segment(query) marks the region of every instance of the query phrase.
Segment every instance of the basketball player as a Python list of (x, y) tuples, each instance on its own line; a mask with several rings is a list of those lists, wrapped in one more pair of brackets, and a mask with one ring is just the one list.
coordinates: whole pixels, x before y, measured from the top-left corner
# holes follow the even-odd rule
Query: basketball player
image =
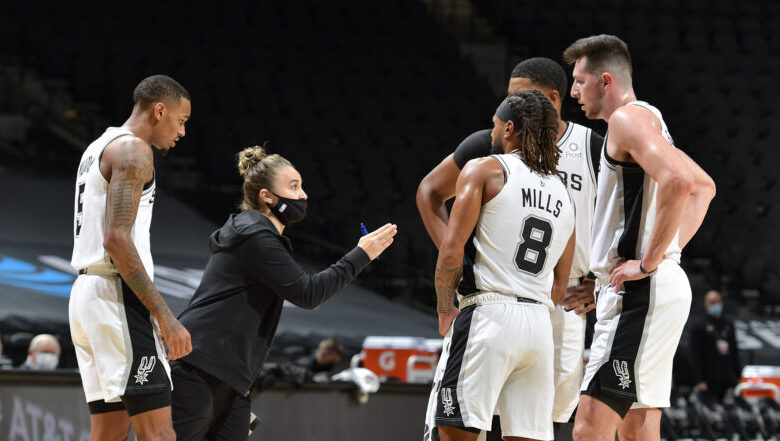
[[(576, 232), (577, 242), (566, 300), (554, 309), (552, 318), (555, 346), (555, 402), (552, 418), (555, 423), (568, 423), (578, 402), (583, 372), (583, 356), (585, 337), (585, 313), (596, 307), (593, 298), (593, 282), (585, 277), (589, 271), (590, 238), (596, 189), (596, 170), (603, 138), (589, 128), (560, 119), (560, 113), (563, 98), (567, 92), (567, 75), (558, 63), (548, 58), (538, 57), (522, 61), (513, 69), (508, 88), (508, 94), (521, 90), (541, 90), (552, 103), (558, 113), (557, 145), (562, 151), (557, 167), (567, 184), (567, 190), (575, 204), (577, 215)], [(462, 169), (469, 160), (490, 155), (491, 149), (490, 128), (470, 134), (452, 154), (447, 157), (421, 181), (417, 194), (417, 205), (426, 228), (438, 248), (447, 226), (448, 214), (443, 202), (454, 196), (455, 183)], [(429, 403), (424, 440), (428, 441), (437, 399), (432, 394)], [(441, 373), (437, 372), (434, 383), (440, 380)]]
[[(575, 247), (575, 209), (556, 167), (561, 151), (556, 145), (558, 122), (554, 107), (540, 91), (530, 90), (511, 94), (496, 110), (492, 135), (494, 150), (506, 153), (470, 161), (459, 176), (456, 186), (456, 197), (437, 261), (436, 276), (437, 307), (440, 334), (451, 336), (439, 362), (444, 374), (437, 389), (436, 436), (442, 440), (476, 440), (480, 430), (490, 430), (494, 408), (501, 416), (502, 432), (506, 440), (531, 439), (551, 439), (553, 435), (551, 417), (554, 397), (553, 346), (550, 312), (564, 298)], [(464, 266), (464, 249), (469, 241), (472, 245), (470, 260), (474, 264)], [(453, 305), (456, 287), (464, 296), (460, 302), (460, 311)]]
[(574, 440), (613, 440), (620, 425), (620, 439), (660, 440), (660, 408), (669, 406), (673, 357), (689, 311), (691, 292), (687, 277), (679, 265), (680, 252), (700, 226), (715, 191), (714, 183), (707, 174), (686, 155), (676, 148), (659, 110), (645, 102), (637, 100), (632, 85), (632, 67), (627, 45), (615, 36), (601, 35), (579, 39), (564, 51), (564, 60), (574, 66), (571, 94), (581, 105), (588, 118), (605, 120), (610, 127), (602, 150), (591, 254), (591, 267), (601, 288), (597, 304), (597, 322), (575, 422)]
[(91, 416), (90, 441), (126, 439), (131, 423), (138, 440), (175, 440), (171, 417), (171, 384), (168, 364), (158, 337), (162, 337), (168, 348), (168, 359), (176, 359), (191, 352), (190, 335), (174, 316), (152, 283), (154, 269), (150, 250), (149, 233), (155, 189), (155, 180), (152, 147), (167, 153), (185, 133), (185, 125), (191, 113), (190, 95), (181, 85), (167, 76), (155, 75), (140, 81), (133, 94), (134, 106), (130, 118), (120, 127), (110, 127), (84, 151), (78, 170), (76, 186), (73, 254), (71, 264), (80, 273), (72, 288), (69, 306), (69, 321), (83, 385)]

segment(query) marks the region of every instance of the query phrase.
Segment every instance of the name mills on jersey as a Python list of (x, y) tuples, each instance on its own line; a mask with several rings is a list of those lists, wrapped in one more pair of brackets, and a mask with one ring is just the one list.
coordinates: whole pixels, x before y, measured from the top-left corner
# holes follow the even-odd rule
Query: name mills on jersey
[(551, 214), (557, 218), (560, 214), (563, 203), (562, 201), (545, 192), (540, 189), (530, 188), (522, 188), (522, 203), (523, 207), (530, 207), (544, 210)]

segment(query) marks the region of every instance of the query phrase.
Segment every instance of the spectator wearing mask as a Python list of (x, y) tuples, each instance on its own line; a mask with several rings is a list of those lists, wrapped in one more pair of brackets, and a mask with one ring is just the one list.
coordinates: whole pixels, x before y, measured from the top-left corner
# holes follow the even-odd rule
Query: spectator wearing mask
[(21, 367), (22, 369), (43, 370), (52, 370), (56, 369), (59, 363), (59, 359), (61, 352), (61, 348), (59, 342), (53, 335), (47, 334), (39, 334), (31, 340), (28, 350), (28, 357)]
[(704, 303), (706, 316), (697, 322), (693, 329), (691, 336), (691, 346), (693, 358), (694, 378), (698, 389), (705, 390), (718, 400), (722, 399), (727, 390), (734, 387), (741, 376), (738, 352), (733, 321), (723, 315), (723, 300), (720, 293), (713, 290), (706, 293)]

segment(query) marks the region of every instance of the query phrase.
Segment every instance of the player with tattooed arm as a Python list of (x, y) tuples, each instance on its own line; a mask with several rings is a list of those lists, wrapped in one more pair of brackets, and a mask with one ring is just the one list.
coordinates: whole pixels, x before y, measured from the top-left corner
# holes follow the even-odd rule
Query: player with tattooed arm
[[(139, 441), (175, 441), (171, 415), (171, 385), (168, 361), (187, 355), (191, 350), (190, 334), (177, 320), (153, 284), (154, 270), (150, 248), (150, 226), (155, 190), (153, 147), (167, 153), (185, 133), (185, 125), (191, 114), (190, 95), (178, 82), (164, 75), (155, 75), (140, 81), (133, 94), (134, 106), (130, 118), (120, 127), (110, 127), (85, 150), (78, 168), (74, 209), (74, 246), (71, 264), (79, 273), (72, 289), (69, 306), (70, 327), (91, 420), (90, 441), (126, 439), (131, 425)], [(167, 358), (161, 345), (160, 336), (168, 347)]]

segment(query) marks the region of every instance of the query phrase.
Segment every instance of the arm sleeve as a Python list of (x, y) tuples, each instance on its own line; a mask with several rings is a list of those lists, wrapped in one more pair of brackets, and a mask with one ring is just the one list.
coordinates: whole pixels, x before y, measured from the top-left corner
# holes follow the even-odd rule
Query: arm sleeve
[(368, 256), (361, 248), (356, 247), (334, 264), (322, 271), (312, 274), (305, 272), (292, 257), (288, 250), (279, 239), (270, 233), (260, 232), (249, 239), (241, 245), (241, 263), (245, 271), (268, 286), (276, 294), (300, 307), (311, 309), (327, 300), (349, 283), (371, 262)]
[(485, 129), (473, 133), (467, 137), (461, 142), (453, 153), (453, 157), (457, 167), (462, 170), (466, 163), (472, 159), (488, 156), (491, 151), (491, 129)]

